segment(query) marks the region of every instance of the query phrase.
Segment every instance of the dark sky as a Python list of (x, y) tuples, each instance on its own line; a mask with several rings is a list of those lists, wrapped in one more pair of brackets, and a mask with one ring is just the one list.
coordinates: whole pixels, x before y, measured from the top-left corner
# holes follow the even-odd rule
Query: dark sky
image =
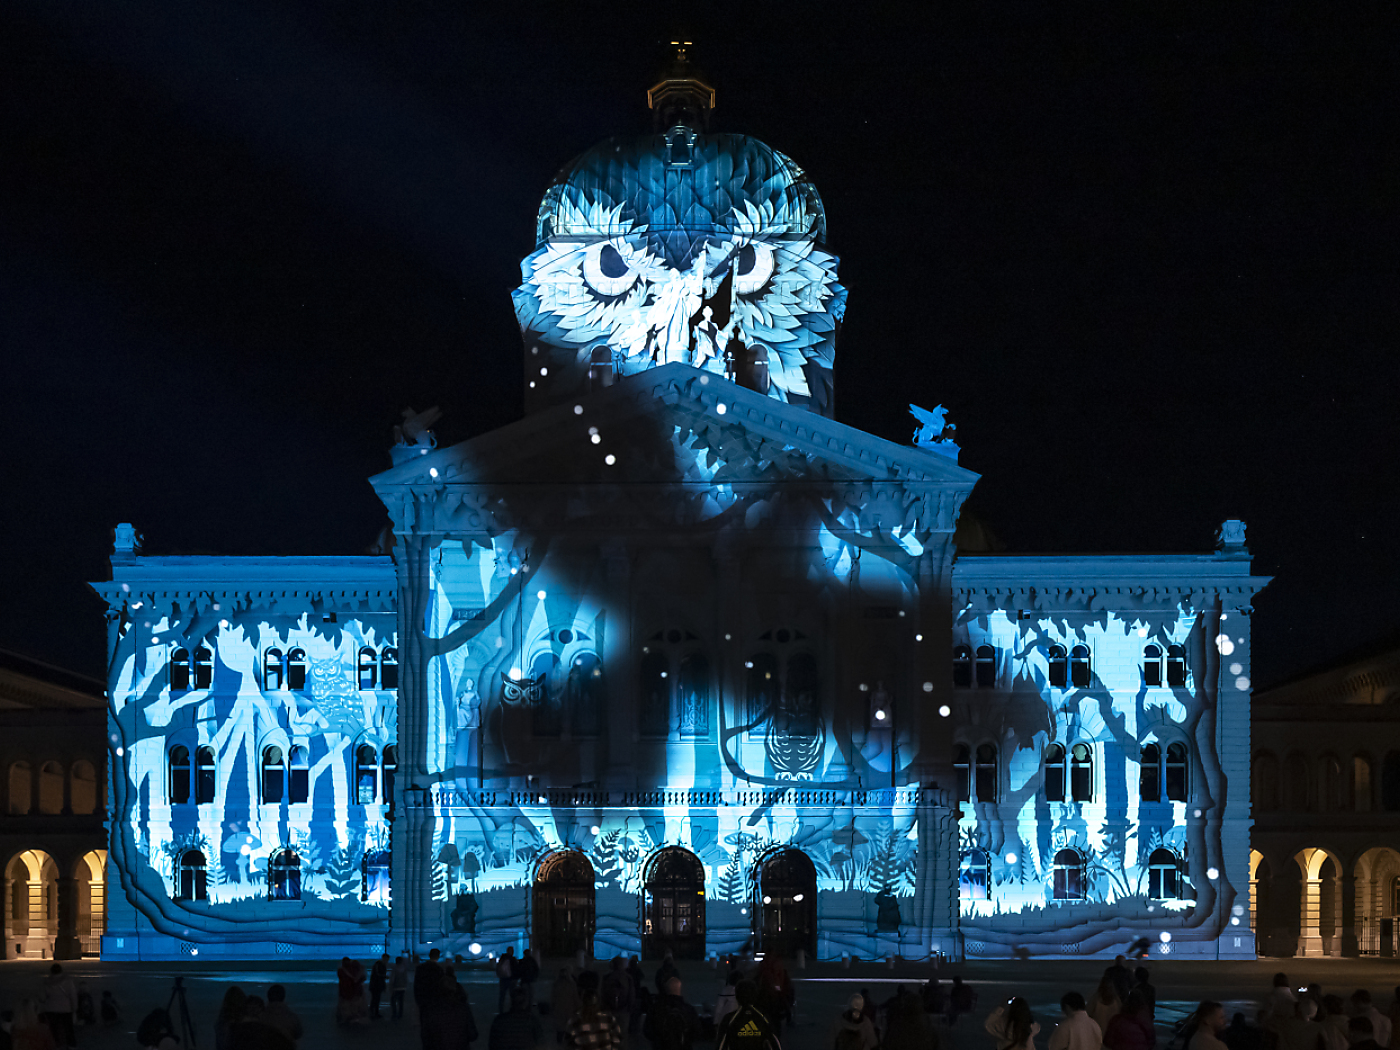
[(984, 475), (970, 504), (1013, 551), (1205, 551), (1224, 517), (1245, 518), (1257, 570), (1277, 578), (1257, 603), (1255, 680), (1264, 684), (1395, 629), (1400, 540), (1397, 480), (1396, 22), (1338, 5), (1317, 23), (1239, 6), (1137, 5), (1115, 16), (1048, 14), (1042, 5), (928, 5), (904, 18), (887, 6), (705, 5), (706, 17), (672, 20), (667, 6), (273, 0), (213, 5), (8, 0), (0, 11), (0, 413), (4, 423), (0, 644), (95, 674), (103, 668), (103, 611), (83, 581), (105, 578), (113, 524), (134, 521), (152, 553), (364, 553), (385, 518), (365, 478), (383, 468), (399, 409), (441, 404), (443, 444), (511, 422), (521, 411), (520, 345), (509, 298), (532, 242), (537, 200), (557, 168), (601, 137), (650, 128), (643, 93), (662, 57), (659, 43), (682, 31), (718, 90), (716, 129), (752, 133), (804, 164), (822, 191), (850, 302), (835, 369), (840, 420), (906, 442), (908, 401), (949, 405), (968, 467)]

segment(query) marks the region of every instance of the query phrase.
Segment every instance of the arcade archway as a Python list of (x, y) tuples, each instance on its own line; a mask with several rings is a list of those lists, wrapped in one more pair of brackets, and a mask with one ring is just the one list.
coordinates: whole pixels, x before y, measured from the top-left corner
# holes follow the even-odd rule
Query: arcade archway
[(595, 921), (595, 874), (592, 865), (582, 853), (575, 851), (563, 851), (547, 857), (539, 866), (534, 883), (533, 910), (533, 947), (547, 956), (572, 956), (581, 949), (588, 958), (592, 953), (592, 939)]
[(76, 905), (76, 932), (83, 955), (95, 955), (100, 953), (100, 942), (105, 929), (105, 868), (107, 856), (106, 850), (92, 850), (76, 862), (74, 873), (77, 886)]
[(817, 935), (817, 890), (816, 871), (810, 859), (801, 850), (789, 849), (777, 853), (765, 860), (760, 870), (759, 889), (759, 941), (764, 953), (782, 956), (793, 956), (799, 948), (811, 954), (815, 954)]
[(53, 957), (58, 928), (58, 869), (52, 857), (40, 850), (27, 850), (13, 857), (5, 871), (8, 894), (6, 913), (7, 938), (4, 951), (7, 957)]
[(696, 855), (681, 847), (669, 847), (656, 854), (648, 865), (645, 881), (645, 903), (643, 950), (646, 959), (659, 959), (669, 949), (677, 959), (703, 957), (705, 944), (705, 882), (703, 866)]

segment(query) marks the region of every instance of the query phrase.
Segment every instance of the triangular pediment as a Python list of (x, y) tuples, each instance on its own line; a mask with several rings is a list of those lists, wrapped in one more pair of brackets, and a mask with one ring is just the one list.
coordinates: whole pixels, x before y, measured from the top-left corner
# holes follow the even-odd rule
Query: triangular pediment
[(885, 440), (799, 407), (783, 403), (678, 362), (631, 376), (588, 396), (530, 414), (520, 420), (451, 447), (434, 450), (370, 478), (381, 495), (392, 489), (490, 484), (771, 483), (779, 473), (785, 480), (824, 479), (912, 482), (969, 492), (979, 476), (938, 453)]

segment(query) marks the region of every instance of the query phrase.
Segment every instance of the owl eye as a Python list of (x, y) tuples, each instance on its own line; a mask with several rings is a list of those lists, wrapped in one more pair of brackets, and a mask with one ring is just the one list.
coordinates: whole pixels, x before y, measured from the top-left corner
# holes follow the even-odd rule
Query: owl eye
[(584, 281), (598, 295), (611, 298), (622, 295), (635, 283), (637, 276), (612, 243), (603, 242), (589, 247), (584, 254), (582, 270)]
[(758, 291), (771, 279), (774, 268), (774, 252), (770, 246), (759, 242), (743, 245), (735, 257), (735, 293), (741, 295), (749, 295)]

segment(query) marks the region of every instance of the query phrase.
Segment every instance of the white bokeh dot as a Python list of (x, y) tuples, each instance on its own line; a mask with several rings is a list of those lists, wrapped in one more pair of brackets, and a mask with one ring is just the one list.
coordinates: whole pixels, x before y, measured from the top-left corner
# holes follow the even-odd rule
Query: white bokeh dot
[(1240, 691), (1248, 691), (1250, 687), (1250, 681), (1248, 677), (1241, 675), (1235, 679), (1236, 688)]
[(925, 681), (922, 687), (924, 692), (929, 693), (933, 692), (933, 683), (930, 681)]
[(939, 706), (938, 712), (941, 717), (949, 717), (951, 713), (950, 707), (946, 705)]
[(1229, 670), (1231, 674), (1238, 675), (1242, 673), (1243, 669), (1243, 665), (1239, 662), (1235, 662), (1230, 665)]
[(716, 414), (723, 415), (727, 413), (727, 406), (723, 403), (718, 403), (716, 406)]
[(617, 458), (612, 454), (608, 454), (605, 458), (605, 463), (610, 466), (615, 464)]
[(1013, 864), (1017, 863), (1018, 858), (1016, 853), (1012, 852), (1008, 852), (1005, 856), (1005, 862), (1008, 864)]
[(1211, 867), (1207, 869), (1206, 875), (1208, 879), (1213, 880), (1211, 881), (1218, 879), (1219, 875), (1218, 869)]
[(583, 412), (583, 406), (580, 404), (576, 404), (573, 410), (575, 415), (581, 415)]
[(1172, 938), (1171, 933), (1164, 931), (1159, 934), (1159, 940), (1164, 944), (1169, 943)]

